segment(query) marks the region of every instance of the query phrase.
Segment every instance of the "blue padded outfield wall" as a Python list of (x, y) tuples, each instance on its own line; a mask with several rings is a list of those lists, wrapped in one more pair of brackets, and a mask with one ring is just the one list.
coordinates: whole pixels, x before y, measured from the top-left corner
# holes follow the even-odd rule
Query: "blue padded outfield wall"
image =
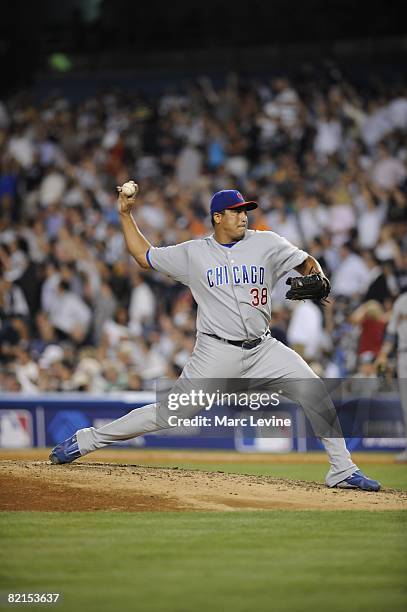
[[(0, 448), (51, 447), (72, 434), (78, 429), (91, 426), (98, 427), (124, 415), (131, 410), (155, 401), (154, 394), (141, 392), (110, 394), (95, 396), (81, 393), (71, 394), (46, 394), (31, 396), (20, 394), (0, 394)], [(223, 426), (171, 428), (154, 434), (145, 435), (120, 444), (120, 446), (198, 449), (231, 449), (243, 452), (281, 452), (317, 450), (322, 448), (320, 442), (309, 432), (302, 409), (290, 402), (281, 402), (279, 406), (271, 409), (276, 418), (291, 418), (292, 427), (279, 437), (279, 428), (273, 430), (273, 437), (264, 434), (264, 429), (253, 426)], [(350, 450), (379, 450), (396, 452), (405, 445), (402, 411), (399, 398), (396, 394), (384, 394), (368, 400), (352, 396), (335, 403)], [(218, 407), (211, 410), (211, 417), (225, 415), (234, 417), (252, 414), (257, 418), (267, 416), (267, 410), (242, 412), (231, 408)]]

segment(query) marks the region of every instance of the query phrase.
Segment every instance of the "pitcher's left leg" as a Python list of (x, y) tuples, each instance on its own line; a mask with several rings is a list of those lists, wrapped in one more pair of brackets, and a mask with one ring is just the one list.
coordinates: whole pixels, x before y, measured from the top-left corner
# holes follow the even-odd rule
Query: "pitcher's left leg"
[(269, 389), (282, 389), (282, 395), (301, 405), (312, 426), (314, 433), (321, 441), (329, 457), (330, 469), (326, 477), (326, 483), (328, 487), (341, 486), (346, 486), (376, 490), (380, 488), (379, 484), (361, 475), (367, 482), (360, 482), (356, 485), (347, 483), (347, 479), (350, 479), (359, 472), (358, 467), (354, 464), (344, 441), (341, 428), (334, 405), (323, 382), (297, 353), (276, 340), (272, 339), (261, 344), (257, 353), (250, 356), (253, 366), (247, 370), (247, 375), (251, 378), (258, 378), (264, 380)]

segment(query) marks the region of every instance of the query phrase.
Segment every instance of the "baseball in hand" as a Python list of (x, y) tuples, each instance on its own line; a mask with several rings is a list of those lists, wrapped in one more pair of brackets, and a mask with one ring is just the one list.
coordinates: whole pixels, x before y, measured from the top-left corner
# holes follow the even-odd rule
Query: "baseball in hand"
[(122, 193), (128, 197), (129, 197), (133, 196), (136, 192), (137, 187), (134, 181), (130, 181), (123, 184), (121, 189)]

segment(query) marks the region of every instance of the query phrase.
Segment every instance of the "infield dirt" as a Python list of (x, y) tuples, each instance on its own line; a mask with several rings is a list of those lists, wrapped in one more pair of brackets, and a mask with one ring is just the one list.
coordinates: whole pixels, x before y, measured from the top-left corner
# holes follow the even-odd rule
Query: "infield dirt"
[[(15, 457), (3, 454), (0, 461), (0, 510), (75, 511), (111, 510), (122, 511), (215, 511), (288, 509), (297, 510), (407, 510), (407, 491), (385, 489), (376, 494), (352, 490), (328, 489), (321, 483), (260, 476), (223, 473), (114, 463), (111, 454), (107, 463), (80, 461), (69, 465), (53, 466), (47, 460), (33, 461), (16, 453)], [(123, 452), (117, 454), (123, 462)]]

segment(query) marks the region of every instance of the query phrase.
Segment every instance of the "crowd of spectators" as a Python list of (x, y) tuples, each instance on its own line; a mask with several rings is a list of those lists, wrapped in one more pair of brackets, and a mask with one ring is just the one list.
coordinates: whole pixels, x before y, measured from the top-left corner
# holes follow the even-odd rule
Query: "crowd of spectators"
[(284, 278), (273, 292), (272, 332), (278, 339), (297, 349), (319, 374), (332, 377), (373, 374), (371, 366), (379, 350), (393, 301), (407, 286), (407, 88), (382, 85), (374, 92), (342, 79), (315, 87), (312, 82), (291, 82), (286, 78), (246, 80), (231, 74), (220, 88), (205, 77), (180, 89), (153, 96), (110, 91), (76, 104), (61, 96), (53, 96), (40, 104), (19, 96), (0, 102), (0, 318), (0, 390), (36, 393), (47, 391), (82, 391), (97, 392), (150, 389), (159, 377), (178, 377), (193, 348), (195, 335), (195, 305), (188, 289), (155, 272), (143, 273), (126, 252), (116, 207), (116, 186), (132, 178), (142, 187), (135, 216), (142, 231), (154, 245), (169, 245), (210, 234), (209, 204), (212, 193), (223, 188), (238, 188), (246, 197), (260, 202), (261, 207), (250, 214), (250, 228), (277, 232), (318, 259), (332, 282), (332, 296), (325, 310), (310, 301), (294, 304), (286, 302)]

